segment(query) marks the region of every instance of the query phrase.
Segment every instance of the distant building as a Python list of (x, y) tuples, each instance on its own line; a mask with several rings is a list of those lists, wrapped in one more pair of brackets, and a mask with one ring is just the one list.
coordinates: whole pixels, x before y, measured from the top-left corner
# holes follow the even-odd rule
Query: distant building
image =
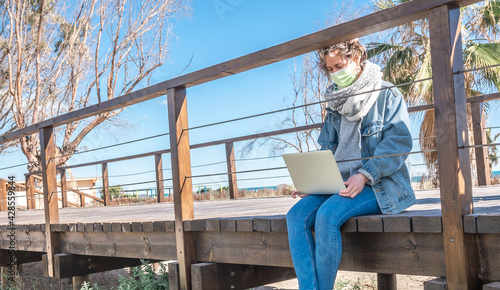
[[(67, 184), (68, 189), (74, 189), (84, 193), (98, 197), (100, 197), (100, 193), (98, 194), (99, 191), (95, 189), (97, 181), (102, 178), (80, 178), (68, 179)], [(26, 209), (27, 204), (26, 193), (25, 181), (15, 181), (16, 204), (17, 208), (22, 209)], [(68, 203), (71, 204), (80, 205), (80, 195), (72, 191), (67, 192)], [(35, 195), (36, 207), (38, 209), (43, 209), (43, 195), (39, 192)], [(57, 182), (58, 198), (61, 199), (62, 195), (60, 185), (60, 181), (58, 178)], [(88, 204), (94, 202), (91, 198), (85, 198), (85, 204)], [(37, 191), (43, 191), (41, 183), (40, 186), (36, 188)], [(62, 203), (59, 199), (59, 206), (62, 207)]]

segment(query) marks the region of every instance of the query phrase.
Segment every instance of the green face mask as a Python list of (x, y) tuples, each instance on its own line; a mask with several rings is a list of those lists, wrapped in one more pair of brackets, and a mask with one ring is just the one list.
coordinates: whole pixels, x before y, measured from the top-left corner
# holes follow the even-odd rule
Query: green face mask
[(355, 62), (350, 62), (348, 66), (345, 68), (333, 73), (329, 73), (333, 81), (339, 86), (345, 88), (353, 84), (356, 80), (358, 76), (356, 72), (355, 71)]

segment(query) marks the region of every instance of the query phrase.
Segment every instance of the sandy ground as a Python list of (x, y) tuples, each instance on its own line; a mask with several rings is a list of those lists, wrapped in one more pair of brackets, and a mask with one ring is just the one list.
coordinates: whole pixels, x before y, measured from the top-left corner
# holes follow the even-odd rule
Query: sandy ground
[[(336, 289), (377, 289), (376, 284), (376, 274), (370, 273), (353, 272), (339, 271), (336, 281)], [(419, 290), (423, 289), (423, 282), (434, 278), (436, 277), (400, 275), (397, 275), (398, 290)], [(297, 279), (292, 279), (290, 280), (284, 281), (254, 288), (254, 290), (294, 290), (299, 289)], [(353, 287), (353, 285), (359, 285), (359, 288)]]
[[(20, 281), (21, 289), (38, 289), (42, 290), (49, 289), (72, 289), (72, 283), (71, 279), (64, 279), (60, 280), (53, 278), (44, 278), (41, 268), (41, 262), (24, 264), (22, 268)], [(337, 277), (337, 285), (336, 289), (376, 289), (376, 274), (369, 273), (351, 272), (340, 271)], [(91, 283), (98, 283), (101, 289), (116, 289), (118, 284), (118, 279), (119, 275), (124, 276), (129, 276), (129, 268), (104, 272), (91, 275)], [(398, 285), (398, 289), (406, 290), (407, 289), (423, 289), (423, 282), (431, 279), (435, 277), (397, 275)], [(254, 290), (292, 290), (299, 289), (297, 279), (292, 279), (281, 282), (270, 284), (263, 286), (252, 288)], [(353, 287), (355, 285), (360, 287)]]

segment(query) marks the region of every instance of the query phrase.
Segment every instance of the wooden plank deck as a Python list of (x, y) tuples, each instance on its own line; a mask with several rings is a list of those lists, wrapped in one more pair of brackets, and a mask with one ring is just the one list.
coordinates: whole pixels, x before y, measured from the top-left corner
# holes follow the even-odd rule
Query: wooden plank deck
[[(92, 223), (96, 222), (107, 223), (114, 223), (160, 221), (174, 221), (173, 203), (163, 203), (159, 204), (123, 205), (119, 206), (72, 208), (60, 208), (60, 224), (81, 223)], [(244, 218), (278, 216), (284, 216), (287, 212), (300, 198), (294, 199), (289, 196), (281, 197), (255, 198), (246, 199), (203, 201), (194, 201), (195, 219), (232, 218)], [(435, 217), (441, 215), (440, 206), (439, 190), (419, 190), (415, 191), (418, 203), (400, 214), (383, 216), (392, 218), (405, 216), (420, 217)], [(500, 215), (500, 185), (473, 187), (475, 215)], [(29, 210), (27, 211), (16, 211), (15, 223), (19, 225), (38, 224), (44, 223), (44, 210)], [(0, 212), (0, 225), (8, 225), (7, 212)]]

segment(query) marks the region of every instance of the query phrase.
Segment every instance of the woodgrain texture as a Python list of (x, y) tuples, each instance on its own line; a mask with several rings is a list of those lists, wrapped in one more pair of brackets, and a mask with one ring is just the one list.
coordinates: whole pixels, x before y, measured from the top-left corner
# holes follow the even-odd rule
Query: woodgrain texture
[(197, 263), (192, 266), (193, 289), (203, 290), (244, 289), (250, 289), (254, 287), (289, 279), (296, 277), (294, 269), (287, 267), (275, 267), (251, 265), (238, 265), (223, 263)]
[[(42, 254), (44, 253), (39, 252), (17, 251), (15, 253), (16, 260), (16, 264), (19, 265), (21, 264), (34, 262), (43, 260), (42, 259)], [(10, 262), (11, 256), (8, 250), (0, 250), (0, 264), (2, 265), (6, 265)]]
[[(341, 265), (342, 270), (358, 271), (391, 274), (402, 274), (432, 276), (446, 276), (442, 233), (377, 233), (343, 232), (342, 236), (344, 247)], [(268, 232), (254, 231), (250, 232), (196, 231), (196, 245), (199, 262), (229, 263), (283, 267), (293, 267), (289, 252), (287, 232)], [(176, 259), (175, 233), (166, 231), (150, 232), (118, 232), (88, 231), (88, 227), (85, 223), (85, 231), (73, 231), (57, 232), (61, 240), (62, 252), (69, 254), (94, 256), (167, 260)], [(474, 234), (481, 266), (477, 269), (484, 280), (500, 280), (500, 254), (499, 233), (491, 234)], [(45, 237), (43, 232), (20, 232), (16, 234), (17, 250), (36, 253), (45, 251)], [(0, 245), (5, 251), (9, 241), (8, 232), (0, 232)]]
[(377, 289), (382, 290), (397, 290), (397, 282), (396, 275), (392, 274), (387, 274), (377, 273)]
[(180, 289), (180, 285), (179, 268), (179, 263), (175, 261), (173, 261), (168, 263), (169, 281), (169, 289), (173, 290), (177, 290)]
[(231, 172), (236, 172), (235, 156), (234, 151), (234, 143), (232, 142), (227, 142), (229, 143), (225, 143), (226, 157), (228, 176), (228, 180), (230, 199), (234, 199), (239, 197), (238, 194), (238, 188), (237, 183), (236, 174)]
[(79, 194), (79, 196), (80, 204), (79, 202), (80, 207), (85, 207), (86, 205), (85, 199), (85, 195)]
[(76, 276), (81, 276), (89, 274), (102, 272), (111, 270), (142, 265), (140, 259), (96, 256), (79, 255), (60, 253), (55, 255), (55, 262), (56, 268), (55, 277), (59, 279), (66, 278), (70, 278)]
[(477, 232), (480, 233), (496, 233), (500, 232), (500, 215), (487, 215), (489, 216), (482, 215), (478, 215), (477, 218)]
[(460, 7), (445, 5), (429, 11), (429, 25), (430, 31), (435, 113), (436, 139), (437, 143), (443, 227), (443, 234), (446, 256), (446, 276), (449, 289), (476, 289), (479, 285), (474, 245), (464, 233), (463, 222), (463, 215), (473, 213), (472, 184), (471, 180), (469, 150), (458, 148), (462, 146), (468, 146), (467, 112), (464, 75), (452, 73), (463, 70), (462, 39), (460, 21)]
[(412, 230), (411, 222), (411, 218), (396, 216), (385, 216), (383, 217), (382, 217), (384, 229), (384, 232), (411, 232)]
[(7, 193), (8, 191), (7, 186), (7, 182), (4, 180), (0, 180), (0, 211), (7, 211), (7, 198), (8, 194)]
[(358, 231), (361, 232), (383, 232), (384, 230), (382, 219), (382, 216), (362, 216), (357, 218)]
[(36, 208), (35, 189), (35, 184), (34, 177), (31, 175), (26, 175), (25, 178), (26, 183), (26, 187), (27, 209), (34, 209)]
[[(471, 112), (473, 129), (474, 139), (474, 145), (480, 145), (487, 144), (487, 141), (485, 129), (485, 116), (483, 107), (483, 103), (475, 102), (471, 104)], [(491, 185), (491, 175), (489, 163), (489, 156), (488, 147), (476, 147), (474, 150), (476, 159), (475, 157), (478, 186)]]
[(413, 231), (415, 232), (426, 233), (442, 233), (443, 230), (442, 225), (442, 220), (441, 216), (413, 216), (412, 219)]
[(62, 206), (63, 208), (68, 207), (67, 188), (66, 170), (65, 169), (61, 169), (63, 170), (60, 170), (60, 178), (61, 198)]
[(155, 172), (156, 180), (157, 198), (157, 202), (159, 203), (164, 202), (166, 201), (164, 189), (163, 173), (163, 169), (162, 154), (155, 154)]
[(54, 254), (59, 252), (59, 242), (57, 236), (51, 233), (50, 228), (50, 223), (59, 223), (59, 215), (57, 191), (57, 184), (55, 158), (55, 145), (53, 128), (49, 127), (41, 128), (39, 133), (40, 139), (41, 162), (43, 187), (44, 210), (45, 222), (45, 229), (48, 272), (49, 277), (54, 277), (55, 273), (53, 258)]
[(430, 280), (424, 282), (424, 290), (447, 290), (447, 286), (446, 279), (444, 278), (438, 278)]
[(180, 285), (181, 289), (191, 289), (191, 264), (197, 263), (196, 256), (196, 250), (194, 237), (194, 233), (184, 231), (183, 221), (186, 220), (194, 219), (192, 180), (189, 176), (191, 176), (190, 148), (189, 141), (189, 134), (187, 130), (188, 124), (186, 89), (182, 87), (170, 89), (167, 91), (171, 160), (173, 190), (177, 253), (177, 259), (179, 263), (179, 269)]
[(214, 263), (198, 263), (192, 265), (191, 268), (192, 286), (192, 290), (203, 290), (214, 289), (212, 290), (218, 289), (217, 284), (217, 265)]
[(103, 200), (104, 206), (109, 206), (111, 201), (110, 192), (109, 182), (108, 173), (108, 164), (105, 162), (101, 164), (102, 179), (103, 189), (102, 187), (103, 196)]

